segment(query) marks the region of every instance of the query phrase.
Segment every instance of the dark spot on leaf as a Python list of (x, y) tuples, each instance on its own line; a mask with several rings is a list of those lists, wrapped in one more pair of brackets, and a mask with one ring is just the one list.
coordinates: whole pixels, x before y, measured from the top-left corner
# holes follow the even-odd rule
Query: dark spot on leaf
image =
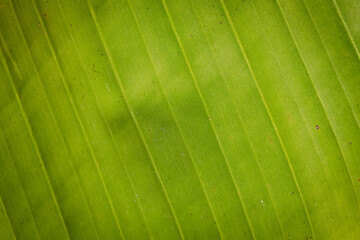
[(319, 128), (318, 124), (316, 127), (317, 131)]
[(222, 24), (221, 20), (220, 23), (221, 24)]

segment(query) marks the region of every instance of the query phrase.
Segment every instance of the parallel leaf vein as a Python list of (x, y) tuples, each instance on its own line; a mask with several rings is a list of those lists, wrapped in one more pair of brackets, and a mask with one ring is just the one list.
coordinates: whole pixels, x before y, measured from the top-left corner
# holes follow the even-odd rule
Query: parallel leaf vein
[[(45, 176), (45, 178), (49, 187), (50, 193), (60, 217), (61, 221), (64, 226), (64, 228), (69, 239), (70, 239), (67, 226), (66, 225), (64, 219), (63, 214), (61, 211), (57, 200), (51, 183), (49, 179), (48, 173), (44, 163), (44, 161), (39, 150), (38, 145), (33, 135), (33, 132), (30, 125), (27, 114), (24, 109), (23, 105), (16, 88), (14, 84), (13, 78), (8, 67), (6, 62), (5, 66), (8, 73), (11, 78), (11, 87), (18, 103), (22, 113), (24, 114), (24, 118), (25, 124), (29, 132), (29, 135), (35, 149), (36, 154), (40, 161), (40, 164)], [(0, 34), (1, 41), (4, 46), (6, 46), (2, 34)], [(8, 56), (13, 65), (17, 65), (16, 64), (9, 54)], [(19, 77), (22, 78), (20, 73), (18, 70)], [(17, 66), (16, 69), (18, 69)]]
[(172, 108), (169, 102), (169, 100), (163, 88), (159, 78), (160, 78), (158, 73), (155, 68), (153, 59), (152, 58), (147, 45), (140, 27), (136, 16), (129, 1), (127, 0), (130, 7), (135, 20), (143, 42), (146, 49), (148, 55), (152, 64), (153, 69), (157, 77), (158, 82), (162, 92), (165, 97), (166, 101), (176, 125), (177, 129), (178, 129), (184, 143), (191, 159), (193, 165), (198, 178), (200, 183), (205, 197), (206, 197), (207, 203), (215, 220), (216, 226), (221, 238), (222, 238), (222, 235), (218, 225), (217, 219), (215, 215), (211, 204), (207, 195), (207, 193), (204, 187), (197, 168), (195, 164), (194, 159), (191, 153), (182, 131), (179, 125)]
[(105, 51), (111, 67), (121, 91), (123, 94), (126, 105), (139, 134), (140, 135), (142, 140), (150, 159), (156, 175), (162, 187), (162, 189), (168, 202), (175, 220), (180, 235), (183, 240), (185, 238), (184, 237), (179, 223), (172, 205), (160, 176), (152, 155), (150, 151), (149, 147), (146, 141), (132, 110), (126, 97), (124, 88), (120, 80), (120, 78), (118, 72), (117, 72), (109, 51), (97, 21), (95, 15), (95, 14), (88, 0), (87, 1), (87, 3), (89, 7), (90, 12), (99, 35), (101, 41)]
[(264, 105), (266, 109), (268, 115), (271, 121), (273, 127), (275, 131), (289, 166), (294, 180), (298, 190), (309, 222), (313, 236), (315, 236), (313, 228), (308, 211), (307, 207), (304, 200), (301, 189), (300, 188), (296, 177), (289, 157), (286, 150), (278, 131), (273, 118), (271, 114), (262, 92), (256, 79), (251, 65), (250, 64), (249, 60), (244, 50), (233, 23), (230, 17), (227, 9), (223, 1), (224, 0), (219, 0), (223, 8), (231, 28), (233, 34), (244, 57), (257, 89)]
[[(355, 196), (358, 204), (360, 207), (359, 199), (356, 192), (354, 184), (354, 181), (350, 172), (349, 167), (346, 160), (345, 161), (345, 156), (339, 140), (334, 130), (333, 125), (331, 122), (327, 112), (315, 86), (314, 82), (305, 63), (304, 59), (298, 46), (295, 40), (292, 32), (286, 19), (278, 0), (276, 0), (277, 4), (279, 8), (285, 23), (291, 36), (293, 42), (296, 47), (303, 64), (311, 81), (313, 87), (316, 93), (316, 95), (320, 103), (330, 125), (332, 131), (334, 135), (337, 142), (337, 144), (341, 152), (342, 156), (342, 158), (346, 167), (352, 186), (354, 190)], [(318, 154), (319, 156), (319, 152), (317, 149)]]
[(357, 123), (359, 130), (360, 128), (360, 119), (357, 118), (354, 112), (354, 110), (352, 104), (350, 104), (350, 101), (347, 93), (339, 76), (338, 72), (335, 67), (332, 59), (331, 58), (323, 40), (320, 34), (312, 16), (306, 3), (305, 4), (305, 0), (302, 0), (304, 5), (306, 9), (313, 26), (316, 31), (319, 38), (327, 54), (328, 58), (331, 63), (332, 67), (334, 70), (338, 80), (345, 95), (348, 103), (352, 111), (353, 116), (355, 119)]
[[(53, 110), (53, 106), (49, 103), (49, 98), (45, 90), (44, 86), (42, 82), (37, 68), (36, 67), (35, 62), (31, 53), (27, 42), (25, 39), (24, 33), (21, 27), (20, 23), (16, 14), (15, 10), (13, 8), (13, 12), (21, 35), (24, 40), (24, 43), (26, 47), (28, 53), (31, 60), (31, 62), (34, 67), (35, 72), (38, 79), (41, 87), (45, 95), (46, 102), (50, 109), (50, 113), (52, 117), (54, 120), (56, 128), (58, 131), (61, 137), (64, 144), (66, 143), (66, 142), (61, 130), (58, 124), (58, 120), (56, 118)], [(89, 209), (88, 203), (86, 203), (86, 208), (88, 212), (91, 217), (92, 222), (94, 226), (95, 227), (95, 225), (93, 217)], [(72, 163), (72, 168), (76, 174), (76, 178), (80, 181), (78, 172), (74, 170), (76, 169)], [(95, 228), (96, 231), (97, 237), (99, 240), (99, 237), (97, 229)], [(68, 151), (70, 151), (68, 145), (66, 144), (66, 147)], [(84, 191), (81, 187), (82, 193), (84, 196)]]
[[(210, 115), (208, 109), (206, 105), (203, 97), (200, 90), (196, 79), (190, 64), (186, 55), (183, 47), (170, 15), (167, 7), (166, 3), (162, 0), (163, 5), (166, 13), (168, 17), (169, 22), (173, 30), (175, 36), (178, 42), (180, 48), (184, 57), (187, 67), (192, 77), (193, 81), (201, 100), (206, 112), (208, 118), (210, 118)], [(233, 183), (237, 191), (238, 196), (243, 210), (248, 224), (250, 228), (253, 238), (256, 239), (246, 210), (239, 190), (228, 162), (221, 144), (220, 143), (219, 138), (215, 130), (213, 123), (211, 121), (210, 125), (211, 123), (212, 130), (216, 138), (217, 142), (218, 145), (224, 158), (225, 162)]]
[(73, 97), (72, 97), (66, 82), (63, 72), (62, 68), (61, 68), (59, 63), (58, 58), (50, 40), (48, 34), (46, 27), (40, 16), (39, 11), (36, 4), (35, 5), (34, 0), (32, 0), (32, 2), (39, 20), (44, 28), (45, 36), (48, 42), (54, 60), (57, 66), (65, 89), (68, 97), (72, 106), (78, 122), (84, 135), (87, 144), (90, 151), (92, 157), (94, 161), (106, 194), (114, 217), (116, 221), (120, 234), (122, 235), (122, 231), (116, 214), (114, 208), (112, 201), (110, 198), (108, 191), (101, 172), (100, 169), (99, 165), (92, 148), (88, 137), (85, 130), (77, 109), (74, 103)]
[[(126, 175), (129, 180), (131, 187), (133, 193), (136, 199), (137, 205), (139, 206), (142, 216), (143, 220), (144, 220), (147, 232), (151, 235), (142, 207), (138, 197), (136, 193), (135, 192), (135, 188), (126, 166), (124, 162), (122, 160), (121, 162), (124, 168), (125, 172)], [(111, 137), (112, 142), (115, 147), (118, 156), (120, 157), (119, 149), (118, 148), (113, 134), (111, 130), (107, 121), (105, 121), (102, 111), (100, 109), (98, 101), (96, 97), (95, 98), (96, 106), (100, 114), (102, 121), (105, 123), (107, 130)], [(84, 72), (86, 72), (85, 69), (84, 64), (80, 56), (77, 48), (75, 48), (80, 64)], [(63, 8), (62, 7), (57, 0), (57, 2), (63, 18), (64, 18)], [(93, 88), (91, 86), (91, 91), (94, 96), (95, 96)], [(73, 43), (76, 42), (72, 38)]]

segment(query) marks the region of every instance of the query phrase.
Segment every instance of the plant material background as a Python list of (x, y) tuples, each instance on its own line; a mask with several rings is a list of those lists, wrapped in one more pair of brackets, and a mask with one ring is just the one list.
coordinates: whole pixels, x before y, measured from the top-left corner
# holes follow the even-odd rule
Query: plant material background
[(77, 0), (0, 0), (0, 239), (307, 239), (360, 239), (360, 54), (360, 0)]

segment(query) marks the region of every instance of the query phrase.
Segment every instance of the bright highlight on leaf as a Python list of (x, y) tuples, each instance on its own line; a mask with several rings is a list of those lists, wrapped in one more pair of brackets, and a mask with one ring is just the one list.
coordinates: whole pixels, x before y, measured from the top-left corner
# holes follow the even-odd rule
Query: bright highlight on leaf
[(360, 239), (360, 1), (352, 0), (82, 0), (75, 1), (54, 0), (0, 0), (0, 239), (286, 239)]

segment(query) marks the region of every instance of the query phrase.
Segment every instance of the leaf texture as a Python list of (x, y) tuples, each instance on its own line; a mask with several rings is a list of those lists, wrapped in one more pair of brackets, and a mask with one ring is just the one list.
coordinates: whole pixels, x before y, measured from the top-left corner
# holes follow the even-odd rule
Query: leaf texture
[(75, 1), (53, 0), (0, 0), (0, 239), (360, 239), (360, 201), (360, 3), (355, 0), (211, 0), (207, 1), (195, 0), (81, 0)]

